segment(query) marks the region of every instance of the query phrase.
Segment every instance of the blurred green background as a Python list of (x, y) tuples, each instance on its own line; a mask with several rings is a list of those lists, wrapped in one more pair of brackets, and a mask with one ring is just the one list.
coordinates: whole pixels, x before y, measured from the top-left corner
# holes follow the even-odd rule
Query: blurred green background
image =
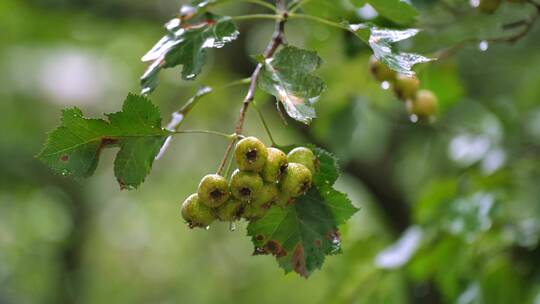
[[(325, 62), (319, 73), (329, 87), (317, 104), (318, 118), (309, 130), (292, 121), (285, 127), (276, 111), (273, 99), (259, 92), (257, 99), (279, 144), (314, 142), (338, 155), (344, 172), (337, 188), (348, 193), (360, 211), (342, 229), (343, 255), (328, 257), (322, 269), (306, 280), (294, 274), (284, 275), (272, 257), (251, 257), (252, 248), (243, 223), (232, 233), (225, 224), (216, 224), (209, 230), (189, 230), (179, 217), (180, 202), (195, 190), (201, 176), (216, 170), (227, 142), (207, 135), (183, 135), (176, 138), (164, 159), (157, 161), (147, 181), (136, 191), (120, 191), (112, 173), (113, 150), (106, 150), (95, 176), (85, 181), (56, 176), (32, 157), (39, 152), (47, 132), (57, 125), (61, 108), (79, 106), (89, 117), (117, 111), (128, 92), (139, 92), (138, 79), (145, 68), (139, 59), (163, 34), (162, 24), (175, 14), (182, 2), (169, 0), (1, 0), (0, 9), (0, 303), (424, 303), (540, 303), (540, 26), (533, 27), (530, 33), (515, 44), (486, 44), (470, 43), (451, 57), (417, 68), (423, 87), (435, 91), (441, 101), (439, 119), (434, 125), (410, 123), (403, 106), (390, 91), (382, 90), (366, 71), (370, 50), (347, 34), (318, 24), (295, 20), (287, 23), (287, 39), (292, 44), (318, 51)], [(528, 5), (504, 4), (495, 15), (481, 15), (462, 0), (414, 1), (420, 11), (419, 26), (424, 32), (399, 47), (428, 54), (470, 38), (481, 39), (505, 35), (516, 30), (502, 31), (501, 24), (526, 18), (534, 12)], [(180, 82), (179, 69), (166, 70), (161, 76), (161, 85), (151, 97), (160, 107), (165, 120), (203, 85), (218, 86), (248, 76), (254, 66), (248, 55), (260, 53), (273, 32), (273, 21), (240, 21), (241, 38), (220, 50), (212, 50), (202, 76), (195, 82)], [(236, 87), (205, 97), (187, 119), (184, 128), (231, 132), (246, 88)], [(328, 19), (362, 21), (370, 12), (353, 8), (344, 1), (317, 0), (305, 10)], [(220, 13), (234, 15), (264, 11), (252, 5), (231, 3), (215, 10)], [(249, 112), (246, 133), (268, 140), (254, 112)], [(371, 21), (389, 27), (396, 26), (379, 17)]]

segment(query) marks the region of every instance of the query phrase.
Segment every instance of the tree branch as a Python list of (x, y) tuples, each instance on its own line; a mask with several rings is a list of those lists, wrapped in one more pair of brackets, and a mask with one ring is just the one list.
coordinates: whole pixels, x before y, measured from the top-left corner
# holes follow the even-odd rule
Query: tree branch
[(535, 11), (533, 15), (526, 19), (521, 20), (509, 24), (503, 25), (503, 29), (507, 30), (512, 29), (518, 27), (523, 27), (523, 29), (511, 35), (499, 37), (490, 38), (486, 39), (480, 39), (474, 38), (465, 40), (455, 45), (445, 49), (440, 50), (433, 55), (436, 58), (440, 60), (445, 59), (453, 55), (466, 46), (471, 43), (479, 43), (483, 41), (490, 43), (506, 43), (513, 44), (517, 42), (523, 38), (529, 33), (540, 16), (540, 4), (535, 3), (531, 0), (528, 0), (527, 3), (535, 7)]
[[(276, 0), (276, 5), (282, 17), (278, 20), (276, 22), (275, 30), (272, 39), (267, 46), (263, 54), (265, 59), (271, 58), (284, 40), (284, 34), (285, 24), (288, 18), (288, 14), (286, 7), (285, 0)], [(258, 63), (250, 78), (250, 83), (248, 91), (243, 101), (238, 120), (236, 121), (235, 133), (240, 134), (242, 133), (246, 115), (250, 103), (253, 101), (257, 85), (257, 81), (263, 67), (263, 63)], [(225, 154), (217, 171), (217, 174), (221, 174), (226, 164), (228, 158), (237, 139), (233, 139), (228, 145), (226, 149)]]

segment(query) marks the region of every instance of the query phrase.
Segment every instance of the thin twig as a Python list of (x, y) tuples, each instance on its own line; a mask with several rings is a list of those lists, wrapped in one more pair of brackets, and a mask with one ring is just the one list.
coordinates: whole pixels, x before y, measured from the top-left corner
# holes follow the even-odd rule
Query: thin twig
[[(182, 108), (175, 112), (171, 115), (172, 117), (165, 129), (172, 132), (177, 132), (185, 118), (191, 111), (193, 109), (200, 99), (209, 94), (218, 91), (229, 88), (230, 87), (249, 83), (249, 79), (241, 79), (236, 81), (229, 83), (215, 89), (210, 88), (212, 87), (204, 86), (199, 88), (195, 96), (191, 97), (182, 107)], [(172, 140), (172, 136), (169, 136), (164, 143), (155, 159), (157, 160), (161, 159), (169, 147)]]
[(275, 142), (268, 125), (264, 117), (264, 116), (260, 110), (257, 106), (255, 102), (253, 100), (253, 106), (257, 113), (260, 120), (263, 125), (268, 136), (271, 142), (272, 146), (276, 146), (276, 142)]
[[(276, 6), (280, 12), (281, 18), (277, 20), (274, 33), (272, 39), (267, 46), (263, 55), (265, 59), (271, 58), (278, 48), (283, 43), (284, 37), (284, 32), (285, 24), (288, 18), (288, 14), (286, 7), (285, 0), (276, 0)], [(259, 63), (252, 74), (248, 91), (244, 99), (236, 125), (235, 132), (237, 134), (242, 134), (245, 119), (249, 104), (253, 101), (258, 79), (263, 67), (263, 63)], [(217, 171), (217, 174), (221, 174), (225, 166), (236, 141), (236, 139), (230, 141), (229, 145), (227, 147), (223, 158)]]
[(503, 25), (503, 29), (507, 30), (519, 27), (524, 27), (521, 31), (517, 32), (512, 35), (485, 39), (479, 39), (475, 38), (467, 39), (451, 47), (438, 51), (432, 56), (440, 60), (447, 58), (456, 53), (463, 48), (469, 44), (474, 43), (479, 43), (483, 41), (490, 43), (506, 43), (513, 44), (517, 42), (523, 38), (529, 33), (540, 16), (540, 4), (536, 3), (532, 0), (528, 0), (527, 3), (535, 7), (535, 13), (531, 16), (526, 19), (518, 21)]

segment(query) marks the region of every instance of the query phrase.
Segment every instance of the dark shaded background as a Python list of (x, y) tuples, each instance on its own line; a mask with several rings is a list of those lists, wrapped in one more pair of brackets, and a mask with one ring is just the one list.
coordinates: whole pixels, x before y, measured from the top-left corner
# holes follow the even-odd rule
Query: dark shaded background
[[(314, 142), (339, 155), (344, 173), (338, 184), (361, 210), (342, 230), (344, 254), (328, 258), (323, 268), (307, 281), (293, 274), (284, 276), (272, 257), (251, 257), (252, 248), (242, 223), (234, 233), (224, 224), (213, 225), (210, 230), (189, 230), (179, 217), (180, 202), (195, 189), (201, 176), (216, 169), (227, 142), (207, 135), (186, 135), (176, 138), (166, 157), (154, 164), (153, 172), (140, 189), (130, 192), (120, 191), (111, 171), (113, 150), (106, 151), (94, 178), (76, 181), (55, 175), (33, 158), (45, 140), (46, 132), (57, 125), (61, 108), (77, 106), (91, 116), (118, 110), (127, 92), (138, 92), (138, 78), (145, 68), (139, 59), (163, 33), (161, 25), (181, 6), (178, 1), (104, 0), (1, 0), (0, 5), (0, 263), (0, 303), (455, 303), (540, 303), (540, 26), (533, 27), (530, 33), (514, 45), (490, 43), (484, 52), (471, 42), (452, 57), (418, 68), (423, 87), (435, 91), (441, 102), (439, 120), (432, 125), (410, 123), (403, 106), (389, 91), (382, 90), (366, 71), (370, 50), (341, 31), (312, 23), (292, 21), (286, 26), (289, 43), (317, 50), (326, 63), (319, 72), (329, 87), (317, 104), (318, 118), (310, 130), (291, 121), (283, 126), (272, 99), (261, 93), (256, 97), (279, 144)], [(497, 37), (515, 32), (500, 30), (503, 23), (524, 19), (533, 12), (530, 7), (506, 4), (493, 16), (480, 15), (465, 1), (416, 1), (421, 13), (418, 26), (426, 31), (400, 47), (428, 54), (470, 38)], [(211, 52), (203, 75), (194, 83), (180, 82), (179, 69), (167, 70), (152, 98), (166, 118), (194, 93), (200, 84), (219, 86), (249, 75), (254, 66), (248, 55), (260, 53), (273, 31), (272, 21), (240, 22), (241, 38), (221, 50)], [(186, 120), (185, 129), (212, 129), (231, 133), (245, 88), (236, 87), (206, 97)], [(358, 22), (362, 16), (340, 1), (317, 1), (305, 9), (314, 14), (337, 20), (342, 13)], [(260, 11), (250, 4), (232, 4), (219, 7), (218, 12), (235, 15)], [(254, 113), (249, 112), (246, 133), (268, 140)], [(395, 26), (380, 18), (374, 21), (386, 26)]]

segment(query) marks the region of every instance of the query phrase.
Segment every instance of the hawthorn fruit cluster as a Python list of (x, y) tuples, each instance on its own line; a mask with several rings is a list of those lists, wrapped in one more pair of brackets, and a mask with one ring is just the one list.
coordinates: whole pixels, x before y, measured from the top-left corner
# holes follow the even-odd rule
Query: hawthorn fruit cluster
[(397, 98), (405, 102), (406, 108), (409, 114), (414, 115), (421, 121), (428, 121), (432, 119), (436, 116), (438, 105), (438, 99), (434, 93), (430, 90), (420, 89), (420, 82), (416, 77), (399, 74), (389, 68), (372, 55), (369, 62), (369, 68), (370, 72), (375, 79), (380, 82), (388, 82), (391, 86)]
[(306, 193), (312, 185), (313, 176), (318, 168), (318, 160), (310, 149), (303, 147), (298, 147), (292, 150), (287, 154), (278, 148), (267, 147), (258, 139), (254, 137), (246, 137), (238, 142), (235, 148), (235, 159), (238, 168), (233, 172), (229, 180), (218, 174), (210, 174), (203, 177), (199, 184), (197, 192), (189, 196), (182, 204), (181, 215), (191, 228), (196, 227), (207, 227), (216, 220), (228, 222), (238, 221), (242, 218), (251, 221), (262, 218), (273, 205), (283, 207), (293, 202), (298, 197)]

